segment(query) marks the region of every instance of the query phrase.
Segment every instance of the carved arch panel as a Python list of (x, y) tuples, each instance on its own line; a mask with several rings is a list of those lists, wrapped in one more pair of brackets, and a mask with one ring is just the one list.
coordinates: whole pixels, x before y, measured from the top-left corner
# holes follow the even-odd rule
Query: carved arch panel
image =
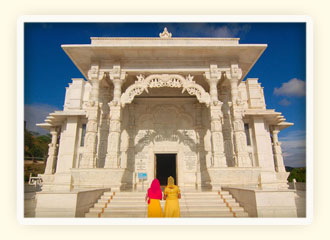
[(140, 74), (137, 77), (138, 80), (133, 84), (127, 88), (125, 92), (121, 96), (121, 103), (122, 107), (132, 102), (135, 96), (140, 95), (145, 91), (148, 93), (148, 88), (159, 88), (164, 87), (179, 88), (183, 88), (182, 93), (186, 91), (191, 95), (195, 95), (200, 103), (205, 103), (207, 107), (210, 105), (210, 95), (205, 91), (203, 87), (198, 84), (193, 80), (193, 76), (189, 75), (187, 77), (177, 74), (153, 74), (146, 77)]

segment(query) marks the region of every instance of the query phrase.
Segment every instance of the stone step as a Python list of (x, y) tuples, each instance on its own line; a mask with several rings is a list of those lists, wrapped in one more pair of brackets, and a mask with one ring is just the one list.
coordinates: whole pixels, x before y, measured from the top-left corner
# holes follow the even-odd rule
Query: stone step
[(188, 206), (187, 210), (180, 209), (180, 212), (187, 212), (185, 211), (192, 212), (230, 212), (230, 209), (226, 207), (210, 208), (189, 208)]
[[(182, 206), (226, 206), (226, 205), (227, 204), (222, 201), (219, 200), (217, 201), (204, 202), (200, 201), (179, 201), (179, 205)], [(147, 202), (143, 201), (136, 202), (130, 201), (113, 201), (113, 200), (108, 203), (107, 206), (147, 206)], [(105, 204), (99, 203), (101, 204), (96, 204), (95, 207), (104, 207)], [(230, 206), (238, 206), (238, 203), (229, 203)], [(161, 206), (165, 206), (165, 201), (161, 201), (160, 204)]]
[[(181, 207), (183, 206), (194, 207), (202, 207), (206, 206), (223, 207), (227, 207), (227, 204), (225, 203), (217, 202), (219, 203), (215, 203), (211, 202), (213, 203), (203, 202), (196, 202), (188, 203), (183, 202), (179, 203), (180, 208)], [(165, 206), (165, 202), (164, 204), (161, 204), (161, 206)]]
[(193, 195), (189, 196), (185, 195), (186, 196), (182, 196), (182, 199), (220, 199), (222, 198), (218, 195), (203, 196), (201, 195)]
[(241, 207), (230, 207), (231, 211), (236, 212), (244, 212), (244, 209)]
[(93, 208), (89, 209), (89, 212), (87, 213), (98, 213), (102, 211), (104, 209), (102, 208)]
[(234, 212), (235, 217), (249, 217), (247, 212)]
[(103, 210), (105, 211), (103, 212), (114, 211), (138, 211), (142, 210), (145, 211), (147, 210), (147, 206), (140, 206), (136, 207), (128, 206), (109, 206)]
[[(184, 211), (180, 212), (181, 217), (234, 217), (234, 214), (230, 212), (217, 212), (209, 211), (211, 212), (202, 211), (196, 212), (198, 211), (192, 212), (182, 212)], [(145, 212), (105, 212), (100, 214), (100, 217), (104, 218), (107, 217), (129, 218), (134, 217), (140, 217), (142, 218), (147, 217), (147, 211), (143, 211)], [(93, 215), (89, 215), (89, 217), (98, 217), (98, 213)], [(246, 215), (240, 215), (240, 217), (246, 217)]]
[[(129, 197), (145, 197), (147, 193), (148, 192), (137, 193), (131, 192), (133, 193), (123, 192), (125, 193), (120, 192), (118, 193), (108, 193), (103, 195), (112, 196)], [(198, 192), (194, 193), (188, 192), (190, 193), (181, 193), (181, 196), (184, 197), (188, 197), (192, 196), (192, 197), (196, 196), (205, 197), (220, 196), (217, 192), (207, 193)], [(223, 196), (230, 195), (227, 191), (226, 193), (222, 193)], [(164, 192), (163, 193), (164, 195)]]
[(95, 203), (94, 206), (94, 208), (104, 208), (108, 205), (105, 203)]
[[(228, 205), (230, 207), (240, 207), (239, 203), (235, 202), (229, 202)], [(227, 204), (227, 203), (226, 202), (226, 204)]]
[(124, 202), (145, 202), (145, 198), (130, 198), (122, 197), (120, 198), (115, 196), (111, 201), (115, 201), (117, 202), (119, 201)]
[(232, 217), (234, 216), (233, 213), (229, 212), (222, 212), (204, 211), (196, 211), (192, 212), (184, 212), (180, 213), (181, 217)]
[(136, 196), (122, 195), (117, 195), (113, 196), (113, 199), (145, 199), (145, 195), (141, 196)]
[(98, 218), (98, 215), (100, 214), (96, 213), (86, 213), (85, 216), (87, 218)]
[(215, 194), (213, 195), (206, 195), (208, 196), (200, 195), (181, 195), (181, 198), (212, 198), (210, 199), (215, 198), (221, 198), (220, 195)]
[(106, 212), (108, 213), (103, 213), (99, 216), (102, 218), (143, 218), (147, 217), (147, 212), (143, 213), (112, 213)]
[(228, 198), (226, 199), (221, 199), (224, 200), (226, 202), (231, 204), (232, 203), (236, 203), (236, 200), (232, 198)]
[[(147, 189), (146, 191), (140, 192), (104, 192), (105, 195), (131, 195), (141, 195), (145, 196), (147, 192)], [(219, 193), (218, 191), (207, 192), (197, 191), (195, 192), (181, 192), (182, 195), (218, 195)], [(227, 191), (221, 191), (220, 190), (220, 194), (225, 195), (231, 194)]]
[(187, 203), (207, 203), (211, 204), (214, 203), (212, 204), (217, 203), (224, 203), (224, 200), (219, 198), (220, 199), (207, 199), (209, 200), (203, 199), (185, 199), (184, 201)]
[(223, 195), (229, 195), (230, 194), (229, 191), (221, 191), (219, 192), (218, 193), (218, 194)]
[[(211, 210), (218, 211), (216, 210), (223, 211), (229, 211), (229, 208), (225, 205), (206, 205), (202, 206), (198, 205), (180, 205), (180, 210), (188, 209), (192, 211), (197, 210)], [(130, 210), (132, 211), (144, 209), (144, 210), (148, 208), (148, 206), (146, 205), (133, 206), (119, 205), (111, 205), (111, 204), (106, 207), (108, 208), (104, 208), (104, 211), (113, 210)], [(90, 209), (90, 212), (93, 212), (102, 211), (102, 208), (94, 208)], [(235, 207), (234, 206), (233, 211), (243, 211), (243, 208), (239, 207)], [(162, 208), (163, 210), (165, 205), (162, 206)]]
[[(189, 203), (183, 202), (179, 202), (179, 206), (182, 207), (226, 207), (228, 206), (224, 203), (218, 202), (217, 203), (211, 202), (213, 203), (205, 202), (195, 202)], [(109, 202), (111, 203), (107, 204), (107, 208), (112, 207), (128, 207), (126, 208), (133, 207), (147, 207), (147, 203), (145, 202), (136, 203), (132, 204), (128, 204), (123, 202)], [(94, 208), (100, 210), (105, 207), (105, 204), (97, 204)], [(232, 207), (239, 207), (238, 203), (234, 203), (236, 204), (229, 205)], [(162, 202), (161, 205), (163, 207), (165, 206), (165, 202)]]
[(110, 199), (100, 199), (96, 202), (99, 203), (104, 203), (102, 204), (106, 203), (109, 203), (110, 201)]
[(122, 209), (106, 208), (105, 210), (104, 208), (104, 213), (113, 213), (111, 212), (116, 213), (142, 213), (147, 212), (147, 208), (140, 209), (136, 209), (132, 208)]
[[(181, 217), (234, 217), (232, 216), (239, 217), (248, 217), (248, 213), (241, 211), (243, 212), (238, 212), (232, 213), (227, 211), (219, 212), (210, 211), (212, 212), (202, 211), (181, 211), (180, 213)], [(145, 210), (141, 211), (134, 211), (130, 212), (120, 211), (106, 211), (103, 213), (101, 213), (101, 217), (142, 217), (147, 216), (147, 212), (148, 211)], [(86, 213), (85, 217), (92, 218), (97, 218), (99, 215), (99, 213)]]
[(103, 195), (102, 194), (101, 199), (111, 199), (114, 197), (111, 195)]
[(145, 200), (145, 196), (141, 197), (137, 197), (121, 196), (113, 196), (112, 199), (115, 200), (126, 200), (130, 201), (134, 200), (132, 201), (137, 200)]
[(146, 194), (146, 192), (114, 192), (113, 195), (116, 196), (145, 196)]
[[(248, 214), (244, 210), (229, 193), (228, 191), (221, 191), (221, 195), (216, 192), (186, 192), (182, 193), (182, 197), (179, 201), (181, 217), (248, 217)], [(148, 205), (145, 199), (146, 192), (105, 192), (89, 211), (85, 216), (90, 217), (114, 217), (129, 218), (140, 217), (147, 217), (147, 213)], [(160, 203), (163, 210), (165, 206), (165, 201), (161, 199)]]
[(232, 195), (222, 195), (221, 198), (224, 199), (233, 199)]
[(144, 202), (127, 202), (117, 201), (119, 202), (113, 201), (112, 203), (112, 201), (108, 204), (108, 208), (110, 206), (121, 206), (126, 207), (124, 206), (129, 207), (144, 206), (148, 206), (148, 203), (143, 201)]
[[(203, 211), (201, 210), (206, 211), (230, 211), (230, 209), (226, 206), (187, 206), (187, 209), (190, 211)], [(181, 208), (180, 209), (181, 211)]]
[[(192, 195), (190, 196), (182, 196), (181, 199), (199, 199), (204, 201), (210, 199), (208, 200), (220, 199), (222, 198), (218, 195), (203, 196), (201, 195)], [(119, 199), (122, 200), (145, 200), (145, 196), (139, 196), (141, 197), (133, 196), (118, 196), (116, 195), (112, 197), (114, 201), (115, 200)], [(222, 197), (226, 199), (232, 199), (232, 196), (230, 195), (226, 195)], [(103, 196), (100, 198), (104, 199), (108, 199), (111, 197), (107, 197)]]
[(105, 192), (104, 191), (103, 196), (112, 196), (113, 194), (113, 192)]
[[(210, 195), (219, 195), (219, 192), (217, 191), (213, 191), (209, 192), (209, 191), (207, 192), (197, 191), (195, 192), (181, 192), (182, 195), (207, 195), (205, 196)], [(220, 191), (220, 194), (226, 195), (231, 194), (227, 191)]]

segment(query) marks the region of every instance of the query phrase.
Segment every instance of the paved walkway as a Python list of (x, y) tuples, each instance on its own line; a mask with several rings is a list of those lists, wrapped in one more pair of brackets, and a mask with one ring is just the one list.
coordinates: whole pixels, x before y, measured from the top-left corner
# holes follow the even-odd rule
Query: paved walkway
[(40, 187), (36, 187), (33, 185), (29, 185), (26, 183), (24, 183), (24, 217), (35, 217), (35, 211), (36, 203), (35, 196), (37, 191), (40, 191)]

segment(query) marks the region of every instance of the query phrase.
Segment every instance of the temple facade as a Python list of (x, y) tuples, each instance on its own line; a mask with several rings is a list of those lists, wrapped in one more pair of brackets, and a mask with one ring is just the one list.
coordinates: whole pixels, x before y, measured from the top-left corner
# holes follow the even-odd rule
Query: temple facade
[(173, 176), (178, 186), (184, 191), (209, 191), (227, 187), (275, 189), (287, 189), (287, 180), (288, 174), (285, 170), (278, 134), (281, 129), (291, 126), (280, 113), (266, 107), (263, 89), (257, 78), (245, 78), (248, 73), (266, 48), (267, 44), (240, 44), (238, 38), (175, 38), (165, 29), (159, 38), (126, 38), (92, 37), (89, 45), (62, 45), (63, 50), (86, 78), (74, 78), (67, 88), (63, 110), (50, 113), (45, 122), (37, 125), (49, 130), (52, 136), (45, 173), (41, 176), (43, 180), (43, 192), (68, 192), (90, 189), (110, 188), (119, 191), (142, 191), (156, 177), (165, 185), (168, 176)]

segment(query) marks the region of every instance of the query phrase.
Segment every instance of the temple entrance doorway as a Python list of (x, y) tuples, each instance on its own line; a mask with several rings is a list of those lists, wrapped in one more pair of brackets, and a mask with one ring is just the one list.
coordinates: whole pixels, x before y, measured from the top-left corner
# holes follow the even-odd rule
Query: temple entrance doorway
[(155, 176), (160, 182), (160, 186), (161, 184), (162, 188), (166, 186), (168, 177), (171, 176), (175, 179), (175, 184), (177, 184), (177, 166), (176, 162), (177, 154), (155, 154)]

